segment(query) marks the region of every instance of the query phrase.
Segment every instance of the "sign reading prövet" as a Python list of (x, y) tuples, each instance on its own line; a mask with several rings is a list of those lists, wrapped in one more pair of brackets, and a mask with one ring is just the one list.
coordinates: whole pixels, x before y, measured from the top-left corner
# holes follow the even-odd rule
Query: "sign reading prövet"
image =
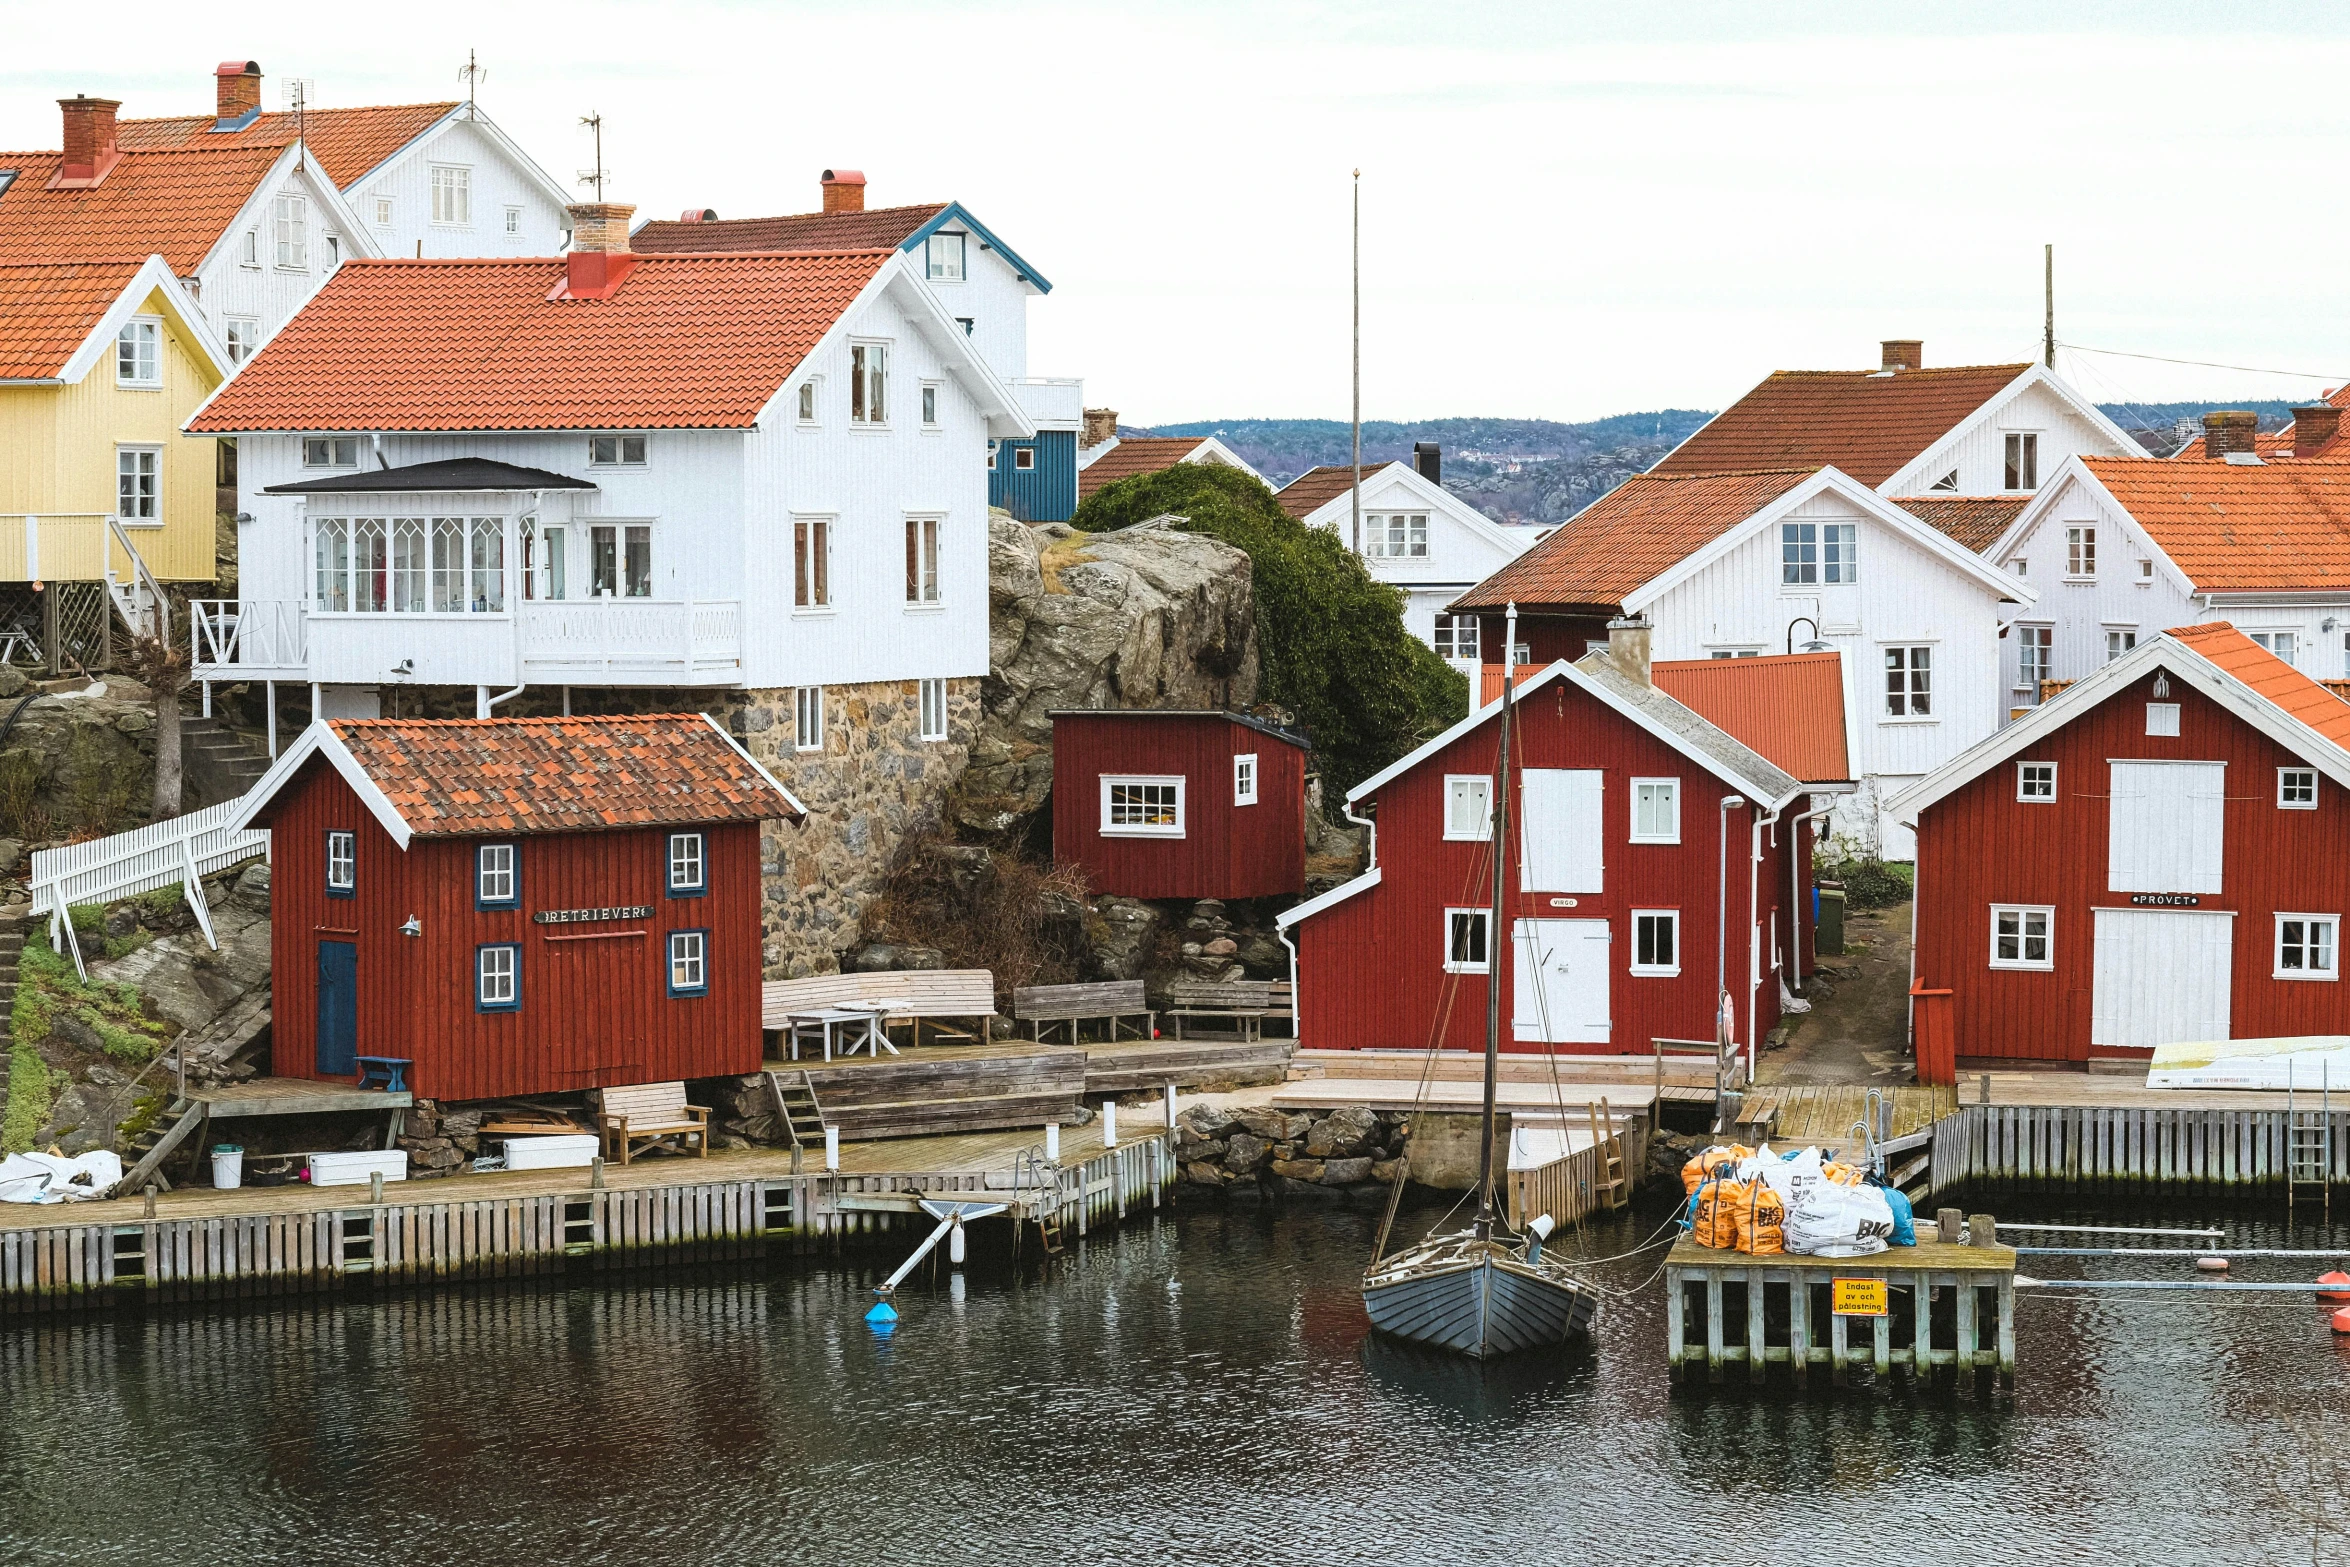
[(2198, 895), (2179, 893), (2139, 893), (2130, 895), (2130, 903), (2135, 906), (2172, 907), (2199, 907), (2200, 899)]
[(640, 905), (618, 907), (536, 911), (532, 917), (534, 922), (544, 925), (558, 925), (640, 919), (649, 918), (653, 911), (651, 906)]

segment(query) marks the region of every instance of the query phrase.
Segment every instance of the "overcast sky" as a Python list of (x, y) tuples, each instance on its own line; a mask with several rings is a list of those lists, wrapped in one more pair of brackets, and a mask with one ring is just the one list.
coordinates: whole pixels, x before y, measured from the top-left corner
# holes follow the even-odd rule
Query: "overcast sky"
[(1077, 375), (1132, 423), (1251, 416), (1347, 416), (1349, 172), (1362, 168), (1365, 417), (1516, 416), (1580, 419), (1665, 406), (1719, 407), (1773, 367), (1870, 367), (1883, 336), (1922, 337), (1929, 365), (2032, 358), (2041, 336), (2041, 245), (2056, 244), (2059, 338), (2086, 346), (2286, 372), (2253, 374), (2065, 352), (2059, 367), (2100, 400), (2307, 395), (2350, 378), (2350, 324), (2334, 306), (2350, 211), (2340, 195), (2350, 144), (2350, 12), (2314, 5), (1688, 5), (1114, 4), (610, 3), (516, 6), (410, 0), (394, 8), (119, 0), (93, 30), (87, 6), (0, 0), (11, 46), (0, 66), (0, 146), (56, 146), (56, 97), (80, 91), (122, 98), (126, 116), (208, 110), (217, 60), (253, 56), (271, 77), (308, 76), (324, 106), (458, 97), (468, 47), (487, 63), (483, 108), (565, 183), (590, 161), (580, 114), (602, 112), (614, 195), (658, 216), (705, 204), (730, 217), (812, 209), (823, 166), (862, 167), (873, 205), (959, 198), (1054, 283), (1030, 308), (1032, 373)]

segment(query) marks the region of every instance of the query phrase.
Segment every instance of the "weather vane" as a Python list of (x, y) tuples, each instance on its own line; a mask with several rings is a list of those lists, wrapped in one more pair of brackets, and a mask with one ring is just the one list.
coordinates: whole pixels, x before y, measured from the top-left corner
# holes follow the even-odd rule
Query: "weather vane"
[(477, 85), (487, 79), (487, 69), (479, 64), (475, 51), (469, 49), (467, 62), (458, 73), (460, 79), (467, 84), (467, 114), (469, 118), (474, 117), (476, 110), (475, 101)]

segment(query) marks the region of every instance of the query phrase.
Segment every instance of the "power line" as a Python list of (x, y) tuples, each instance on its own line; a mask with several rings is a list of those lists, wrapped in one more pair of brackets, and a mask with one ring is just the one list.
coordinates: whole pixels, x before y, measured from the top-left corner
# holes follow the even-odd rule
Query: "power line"
[(2333, 380), (2339, 382), (2350, 378), (2336, 373), (2304, 372), (2279, 369), (2272, 367), (2256, 367), (2095, 348), (2070, 342), (2062, 342), (2059, 346), (2077, 352), (2207, 368), (2218, 368), (2247, 373), (2279, 375), (2312, 380)]

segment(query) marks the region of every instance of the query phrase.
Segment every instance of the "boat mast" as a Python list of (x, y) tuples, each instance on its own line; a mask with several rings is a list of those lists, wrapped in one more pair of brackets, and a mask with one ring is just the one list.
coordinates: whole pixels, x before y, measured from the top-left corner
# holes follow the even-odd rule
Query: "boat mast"
[(1503, 931), (1509, 813), (1509, 771), (1514, 677), (1516, 608), (1512, 601), (1506, 610), (1500, 705), (1500, 734), (1490, 816), (1492, 877), (1487, 944), (1488, 992), (1479, 1166), (1479, 1200), (1474, 1232), (1478, 1240), (1489, 1239), (1495, 1223), (1493, 1149), (1497, 1089), (1501, 967), (1498, 956)]

